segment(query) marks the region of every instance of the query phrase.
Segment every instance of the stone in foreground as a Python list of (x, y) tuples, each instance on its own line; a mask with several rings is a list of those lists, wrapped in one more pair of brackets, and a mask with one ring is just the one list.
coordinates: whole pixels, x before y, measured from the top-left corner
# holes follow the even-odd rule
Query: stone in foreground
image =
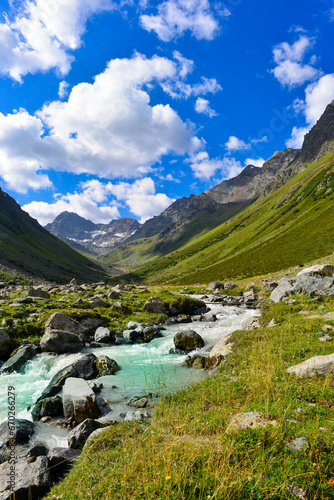
[[(50, 487), (51, 481), (50, 473), (48, 467), (48, 460), (46, 456), (38, 456), (34, 462), (28, 463), (26, 458), (20, 458), (16, 461), (15, 468), (15, 484), (13, 484), (15, 493), (15, 497), (17, 500), (22, 499), (35, 499), (42, 498), (48, 491)], [(5, 500), (13, 498), (12, 491), (8, 488), (12, 465), (10, 462), (5, 462), (0, 467), (0, 496), (1, 500)]]
[(43, 352), (52, 352), (57, 354), (74, 353), (78, 352), (84, 347), (77, 335), (69, 331), (57, 330), (48, 330), (43, 336), (40, 341), (40, 346)]
[(287, 448), (291, 451), (304, 451), (309, 448), (309, 444), (306, 438), (304, 437), (301, 437), (297, 438), (287, 444)]
[(330, 375), (334, 373), (334, 352), (333, 354), (321, 356), (316, 356), (309, 359), (301, 363), (292, 366), (286, 370), (288, 373), (292, 373), (299, 377), (310, 377), (323, 376)]

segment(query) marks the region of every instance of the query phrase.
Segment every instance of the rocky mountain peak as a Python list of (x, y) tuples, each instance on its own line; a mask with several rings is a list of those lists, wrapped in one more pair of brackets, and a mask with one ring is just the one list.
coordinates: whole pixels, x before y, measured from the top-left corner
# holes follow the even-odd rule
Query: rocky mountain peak
[(324, 112), (320, 118), (312, 128), (305, 136), (300, 156), (299, 155), (298, 161), (306, 163), (310, 163), (326, 154), (334, 148), (334, 99), (326, 108)]

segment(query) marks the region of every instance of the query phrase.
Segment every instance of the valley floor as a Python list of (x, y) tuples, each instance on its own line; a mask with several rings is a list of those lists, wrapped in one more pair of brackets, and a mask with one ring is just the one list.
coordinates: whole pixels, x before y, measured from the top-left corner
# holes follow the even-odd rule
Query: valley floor
[[(172, 396), (162, 398), (156, 408), (151, 422), (133, 422), (112, 426), (88, 445), (65, 480), (53, 488), (46, 500), (113, 500), (119, 499), (172, 500), (217, 499), (231, 500), (252, 499), (334, 499), (334, 418), (333, 376), (299, 378), (285, 370), (314, 356), (333, 354), (334, 320), (334, 297), (312, 297), (297, 295), (288, 300), (275, 304), (268, 301), (269, 292), (262, 291), (262, 312), (260, 328), (238, 331), (232, 335), (233, 350), (212, 376), (202, 382)], [(253, 417), (254, 424), (240, 430), (238, 422), (244, 422)], [(261, 279), (254, 279), (253, 284), (260, 286)], [(319, 340), (327, 334), (329, 338), (325, 341)]]

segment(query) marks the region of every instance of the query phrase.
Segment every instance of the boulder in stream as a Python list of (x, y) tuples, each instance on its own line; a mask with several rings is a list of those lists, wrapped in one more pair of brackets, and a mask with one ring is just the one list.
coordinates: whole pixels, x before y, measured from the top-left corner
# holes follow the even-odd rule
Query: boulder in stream
[(70, 377), (66, 379), (63, 389), (63, 405), (64, 415), (66, 419), (72, 418), (74, 420), (79, 424), (88, 418), (98, 418), (101, 413), (96, 401), (95, 393), (85, 380), (77, 378)]
[(19, 371), (25, 364), (26, 362), (35, 357), (38, 352), (38, 348), (33, 345), (27, 345), (20, 348), (1, 366), (0, 373), (11, 373), (15, 371)]
[(174, 340), (175, 349), (186, 353), (196, 349), (204, 347), (204, 341), (199, 334), (192, 330), (185, 331), (179, 332), (174, 336), (173, 342)]
[(49, 491), (51, 483), (51, 477), (48, 465), (48, 460), (46, 456), (38, 456), (35, 461), (30, 462), (25, 458), (20, 458), (16, 460), (15, 467), (15, 475), (12, 475), (13, 471), (11, 462), (6, 462), (0, 465), (0, 496), (1, 500), (8, 500), (13, 497), (14, 491), (16, 500), (31, 499), (37, 499), (41, 498)]
[(52, 352), (58, 354), (71, 353), (75, 353), (80, 351), (83, 347), (83, 345), (79, 338), (77, 334), (71, 333), (70, 331), (56, 330), (47, 330), (43, 336), (40, 341), (40, 346), (43, 352)]

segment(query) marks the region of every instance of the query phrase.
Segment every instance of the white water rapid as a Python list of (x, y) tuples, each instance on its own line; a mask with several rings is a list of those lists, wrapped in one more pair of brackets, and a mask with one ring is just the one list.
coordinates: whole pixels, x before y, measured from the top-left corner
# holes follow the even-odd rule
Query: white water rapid
[[(1, 385), (0, 402), (0, 423), (7, 419), (7, 388), (11, 386), (15, 387), (16, 399), (16, 418), (23, 418), (32, 420), (31, 415), (27, 408), (35, 402), (55, 374), (61, 369), (69, 365), (84, 353), (93, 352), (96, 356), (105, 355), (116, 361), (122, 369), (114, 375), (102, 377), (97, 380), (103, 384), (101, 395), (111, 403), (120, 403), (126, 398), (143, 395), (151, 392), (161, 395), (176, 391), (202, 379), (206, 376), (203, 370), (190, 369), (180, 366), (187, 356), (181, 355), (169, 354), (170, 348), (174, 347), (173, 338), (178, 331), (192, 329), (201, 335), (205, 342), (204, 349), (192, 352), (197, 354), (206, 353), (222, 338), (239, 329), (243, 328), (247, 320), (251, 317), (259, 316), (259, 311), (242, 307), (224, 306), (217, 304), (210, 304), (211, 311), (217, 315), (218, 320), (214, 322), (195, 322), (188, 324), (181, 324), (166, 326), (163, 332), (164, 337), (156, 339), (147, 344), (124, 345), (89, 349), (85, 349), (77, 354), (60, 355), (40, 354), (27, 363), (23, 373), (14, 373), (0, 376)], [(51, 448), (58, 446), (67, 446), (67, 430), (53, 425), (38, 423), (34, 436), (34, 441), (44, 442)], [(125, 411), (132, 409), (128, 407)]]

